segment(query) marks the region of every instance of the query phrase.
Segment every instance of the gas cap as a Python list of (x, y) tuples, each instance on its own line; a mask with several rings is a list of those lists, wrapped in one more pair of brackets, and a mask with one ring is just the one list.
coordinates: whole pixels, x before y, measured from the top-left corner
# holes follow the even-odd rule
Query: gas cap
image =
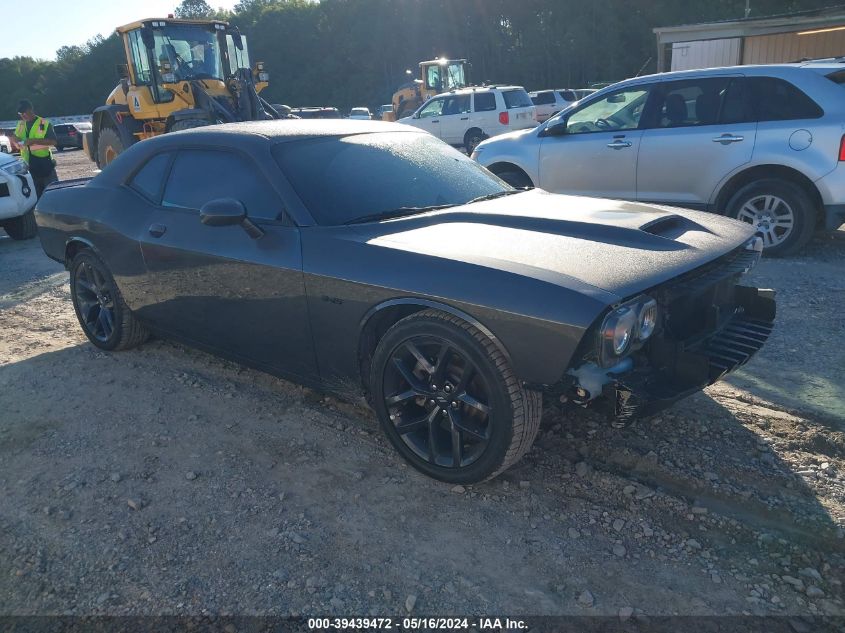
[(805, 129), (801, 129), (792, 133), (789, 140), (789, 145), (792, 150), (799, 151), (805, 150), (812, 144), (813, 138), (811, 132)]

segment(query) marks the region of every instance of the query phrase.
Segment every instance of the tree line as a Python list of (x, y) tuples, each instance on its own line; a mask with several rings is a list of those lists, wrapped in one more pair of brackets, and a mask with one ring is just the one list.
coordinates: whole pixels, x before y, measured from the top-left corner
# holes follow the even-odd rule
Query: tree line
[[(394, 90), (407, 79), (406, 68), (418, 76), (418, 62), (440, 56), (470, 60), (470, 78), (475, 84), (487, 81), (524, 85), (527, 89), (585, 87), (597, 82), (607, 82), (656, 71), (656, 43), (653, 27), (740, 18), (745, 14), (746, 0), (710, 0), (700, 3), (678, 0), (392, 0), (243, 0), (231, 11), (215, 10), (204, 0), (185, 0), (173, 9), (179, 17), (219, 17), (237, 25), (248, 38), (251, 60), (265, 62), (272, 77), (264, 96), (271, 102), (297, 106), (332, 105), (346, 112), (351, 107), (388, 103)], [(36, 60), (26, 56), (0, 59), (0, 119), (13, 119), (18, 101), (26, 96), (36, 104), (37, 111), (54, 116), (87, 113), (102, 103), (117, 83), (116, 64), (125, 63), (122, 46), (116, 34), (96, 37), (83, 44), (59, 48), (55, 61)], [(830, 0), (752, 0), (752, 17), (825, 7)]]

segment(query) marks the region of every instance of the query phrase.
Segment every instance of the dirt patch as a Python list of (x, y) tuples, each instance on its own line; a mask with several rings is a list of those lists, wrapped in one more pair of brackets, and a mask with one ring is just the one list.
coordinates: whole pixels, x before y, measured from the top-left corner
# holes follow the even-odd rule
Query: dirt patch
[[(535, 447), (522, 462), (491, 483), (458, 489), (429, 480), (404, 465), (381, 436), (372, 412), (169, 342), (153, 341), (126, 353), (103, 353), (86, 342), (74, 317), (63, 267), (45, 258), (37, 241), (15, 242), (0, 236), (0, 502), (0, 604), (14, 614), (386, 614), (413, 613), (616, 614), (628, 607), (636, 614), (845, 614), (842, 597), (845, 508), (844, 348), (832, 337), (845, 330), (845, 239), (817, 240), (803, 258), (763, 261), (752, 281), (779, 290), (779, 321), (769, 345), (742, 372), (654, 418), (617, 431), (592, 414), (548, 411)], [(79, 151), (59, 155), (61, 177), (81, 176), (92, 169)]]

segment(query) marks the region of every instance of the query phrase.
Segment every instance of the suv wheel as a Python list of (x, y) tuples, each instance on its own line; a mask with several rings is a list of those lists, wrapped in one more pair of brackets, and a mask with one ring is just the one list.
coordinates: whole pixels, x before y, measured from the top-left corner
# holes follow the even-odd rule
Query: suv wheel
[(18, 217), (5, 220), (3, 226), (10, 237), (15, 240), (24, 240), (34, 238), (37, 232), (37, 226), (33, 209)]
[(464, 140), (464, 145), (468, 155), (472, 153), (478, 145), (484, 140), (488, 138), (480, 129), (471, 129), (466, 134)]
[(540, 394), (521, 385), (503, 354), (484, 333), (460, 319), (436, 310), (426, 310), (406, 317), (394, 325), (379, 342), (371, 364), (370, 393), (383, 430), (403, 458), (426, 475), (451, 483), (475, 483), (494, 477), (517, 461), (528, 451), (537, 433), (542, 411)]
[(795, 253), (809, 242), (815, 230), (816, 216), (812, 201), (806, 192), (796, 184), (777, 180), (760, 180), (748, 184), (732, 196), (727, 205), (727, 216), (752, 224), (764, 241), (764, 254), (771, 256), (783, 256)]

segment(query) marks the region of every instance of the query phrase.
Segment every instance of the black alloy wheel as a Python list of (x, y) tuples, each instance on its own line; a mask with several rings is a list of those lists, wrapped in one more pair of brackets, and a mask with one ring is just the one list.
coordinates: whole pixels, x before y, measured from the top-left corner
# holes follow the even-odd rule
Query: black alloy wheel
[(126, 305), (114, 279), (103, 262), (90, 250), (84, 249), (73, 258), (70, 267), (71, 297), (77, 317), (84, 332), (90, 341), (96, 346), (106, 350), (128, 349), (142, 343), (149, 338), (149, 332), (134, 316)]
[(405, 444), (418, 456), (433, 465), (448, 468), (465, 467), (475, 462), (488, 446), (491, 434), (491, 387), (470, 360), (444, 340), (436, 337), (419, 336), (406, 341), (394, 351), (384, 375), (384, 400), (395, 429)]
[(524, 387), (517, 378), (501, 348), (477, 327), (443, 311), (428, 309), (408, 316), (395, 323), (380, 339), (370, 365), (370, 397), (385, 434), (403, 458), (425, 475), (451, 483), (476, 483), (496, 476), (521, 458), (533, 443), (541, 417), (541, 394)]
[(103, 273), (89, 263), (84, 262), (75, 270), (74, 297), (74, 303), (78, 306), (81, 324), (87, 335), (103, 343), (107, 343), (114, 333), (115, 325), (115, 305), (113, 297), (113, 291)]

